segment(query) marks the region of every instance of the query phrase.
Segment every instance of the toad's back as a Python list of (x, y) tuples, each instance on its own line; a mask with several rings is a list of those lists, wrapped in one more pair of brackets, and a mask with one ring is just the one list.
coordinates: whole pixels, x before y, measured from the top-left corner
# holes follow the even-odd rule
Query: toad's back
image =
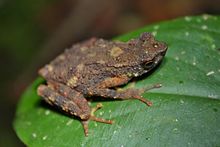
[[(80, 44), (74, 45), (71, 49), (67, 49), (64, 53), (60, 55), (49, 64), (42, 68), (39, 73), (47, 80), (50, 80), (69, 84), (69, 86), (74, 87), (74, 84), (76, 84), (76, 79), (81, 82), (87, 80), (84, 78), (89, 78), (90, 82), (94, 83), (95, 81), (98, 82), (104, 78), (123, 71), (120, 71), (120, 67), (125, 66), (130, 58), (130, 62), (134, 56), (135, 58), (135, 53), (131, 53), (131, 51), (125, 51), (130, 49), (127, 44), (122, 42), (116, 42), (108, 41), (100, 39), (93, 38), (89, 40)], [(91, 78), (96, 78), (96, 80), (92, 82)], [(121, 56), (123, 52), (123, 57)]]
[(89, 40), (82, 43), (76, 44), (59, 56), (49, 64), (42, 68), (39, 72), (40, 75), (44, 77), (48, 81), (53, 81), (57, 82), (62, 83), (70, 87), (77, 87), (81, 86), (83, 89), (94, 86), (102, 81), (110, 78), (119, 77), (125, 77), (128, 79), (139, 76), (149, 71), (155, 67), (162, 59), (166, 52), (167, 46), (162, 42), (156, 41), (153, 36), (149, 33), (143, 33), (139, 38), (133, 39), (125, 43), (124, 42), (110, 41), (99, 39), (93, 38)]

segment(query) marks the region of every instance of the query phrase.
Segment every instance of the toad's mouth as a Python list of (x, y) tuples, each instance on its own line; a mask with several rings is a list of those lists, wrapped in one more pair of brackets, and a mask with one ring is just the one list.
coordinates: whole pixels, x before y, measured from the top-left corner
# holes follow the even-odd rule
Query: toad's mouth
[(160, 55), (156, 56), (156, 58), (154, 62), (155, 64), (154, 63), (155, 66), (161, 62), (164, 57), (165, 53), (164, 55)]

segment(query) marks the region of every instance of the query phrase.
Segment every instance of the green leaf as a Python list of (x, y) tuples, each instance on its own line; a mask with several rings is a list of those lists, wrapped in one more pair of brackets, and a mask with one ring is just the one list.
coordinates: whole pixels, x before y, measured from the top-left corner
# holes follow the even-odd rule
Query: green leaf
[[(14, 127), (19, 138), (28, 146), (115, 146), (170, 146), (205, 146), (207, 147), (220, 146), (220, 63), (220, 16), (215, 16), (204, 15), (195, 17), (186, 17), (150, 26), (116, 38), (118, 40), (126, 41), (137, 36), (143, 32), (152, 32), (158, 40), (161, 40), (167, 43), (169, 47), (168, 51), (161, 65), (151, 74), (147, 77), (135, 83), (135, 87), (139, 88), (149, 86), (158, 83), (162, 83), (163, 87), (159, 89), (154, 89), (142, 95), (153, 102), (153, 107), (148, 107), (138, 101), (106, 101), (102, 102), (104, 107), (95, 114), (99, 117), (114, 119), (115, 123), (111, 125), (103, 124), (94, 122), (90, 122), (89, 127), (90, 134), (85, 138), (83, 129), (79, 120), (67, 116), (43, 103), (41, 98), (36, 93), (36, 87), (44, 81), (39, 78), (29, 87), (23, 95), (19, 103), (14, 123)], [(97, 102), (92, 102), (93, 107)]]

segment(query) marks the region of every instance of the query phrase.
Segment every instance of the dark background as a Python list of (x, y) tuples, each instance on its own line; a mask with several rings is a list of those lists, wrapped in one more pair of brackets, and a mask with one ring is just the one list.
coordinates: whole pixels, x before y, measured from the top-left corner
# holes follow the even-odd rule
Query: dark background
[(42, 66), (75, 42), (83, 40), (93, 36), (105, 38), (110, 38), (136, 29), (149, 24), (188, 15), (211, 14), (220, 14), (220, 0), (169, 0), (94, 0), (13, 0), (0, 0), (0, 87), (0, 146), (24, 146), (17, 137), (12, 127), (16, 106), (20, 96), (24, 90), (37, 76), (37, 69)]

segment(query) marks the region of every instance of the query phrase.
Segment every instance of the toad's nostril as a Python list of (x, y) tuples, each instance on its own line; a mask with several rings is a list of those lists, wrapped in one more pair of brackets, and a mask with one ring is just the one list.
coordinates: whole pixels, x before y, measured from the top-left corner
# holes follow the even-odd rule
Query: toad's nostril
[(44, 77), (47, 76), (48, 73), (53, 71), (53, 66), (49, 64), (44, 67), (40, 69), (38, 73), (42, 76)]
[(43, 96), (45, 95), (43, 94), (46, 88), (46, 86), (44, 85), (40, 85), (37, 89), (37, 91), (38, 95)]
[(48, 70), (45, 68), (43, 68), (38, 71), (39, 75), (43, 76), (44, 77), (48, 74)]

